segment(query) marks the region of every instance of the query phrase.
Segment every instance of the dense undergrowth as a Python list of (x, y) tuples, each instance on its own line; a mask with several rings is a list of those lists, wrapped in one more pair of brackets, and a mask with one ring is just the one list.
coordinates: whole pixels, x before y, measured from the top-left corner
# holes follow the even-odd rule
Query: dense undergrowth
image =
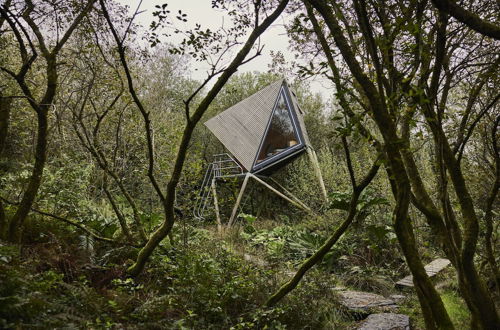
[[(306, 325), (319, 316), (318, 310), (328, 307), (314, 298), (324, 289), (325, 281), (307, 281), (285, 308), (261, 309), (261, 305), (281, 278), (273, 270), (260, 268), (246, 261), (225, 241), (214, 238), (209, 230), (190, 228), (185, 245), (186, 232), (176, 236), (155, 254), (147, 271), (137, 279), (126, 278), (123, 273), (124, 266), (130, 262), (135, 252), (133, 248), (123, 247), (101, 249), (97, 243), (91, 249), (81, 244), (81, 237), (51, 222), (44, 222), (52, 228), (43, 228), (49, 235), (39, 235), (35, 239), (35, 232), (31, 232), (32, 241), (23, 243), (22, 248), (3, 242), (0, 249), (0, 293), (2, 302), (0, 309), (1, 328), (26, 327), (30, 328), (75, 327), (106, 328), (125, 326), (133, 328), (249, 328), (268, 326), (279, 329), (287, 324)], [(312, 310), (303, 308), (306, 303), (310, 306), (318, 306)]]
[[(361, 315), (348, 313), (339, 302), (339, 288), (378, 293), (386, 297), (399, 293), (399, 311), (410, 316), (415, 329), (496, 329), (500, 323), (499, 221), (500, 165), (499, 42), (436, 9), (437, 1), (288, 1), (210, 0), (202, 14), (216, 24), (203, 25), (191, 12), (202, 1), (172, 1), (146, 9), (146, 2), (139, 2), (135, 14), (121, 1), (106, 0), (64, 1), (0, 1), (0, 328), (15, 329), (79, 328), (154, 329), (347, 329), (355, 327)], [(264, 178), (306, 205), (303, 212), (256, 181), (245, 186), (236, 227), (222, 234), (217, 231), (213, 203), (224, 223), (230, 218), (241, 186), (240, 174), (246, 171), (273, 176)], [(225, 123), (234, 143), (221, 143), (203, 123), (251, 96), (258, 111), (245, 101), (245, 116), (232, 115), (239, 125)], [(466, 8), (486, 22), (498, 23), (498, 10), (492, 1), (479, 1)], [(279, 24), (283, 29), (279, 38), (289, 42), (288, 56), (259, 38)], [(422, 266), (440, 256), (454, 264), (428, 282)], [(394, 282), (409, 274), (410, 267), (416, 288), (399, 291)], [(269, 64), (256, 66), (265, 72), (247, 72), (246, 63), (261, 55)], [(220, 154), (230, 152), (236, 166), (221, 167)], [(287, 115), (274, 123), (283, 99)], [(153, 15), (144, 27), (143, 11)], [(238, 177), (228, 179), (223, 169)], [(214, 181), (206, 170), (210, 162)], [(277, 144), (268, 149), (266, 140)]]
[[(248, 329), (262, 328), (275, 329), (347, 329), (355, 323), (357, 316), (350, 314), (339, 306), (335, 288), (344, 287), (388, 295), (396, 292), (393, 282), (404, 272), (402, 259), (385, 257), (387, 253), (366, 247), (360, 233), (345, 237), (329, 254), (320, 266), (309, 273), (299, 287), (275, 308), (262, 308), (263, 304), (270, 294), (292, 275), (296, 266), (322, 243), (326, 231), (306, 229), (313, 224), (318, 227), (319, 220), (293, 225), (277, 224), (271, 221), (246, 220), (243, 225), (222, 237), (210, 226), (205, 229), (187, 224), (180, 226), (171, 240), (166, 240), (154, 255), (146, 272), (134, 279), (126, 277), (124, 270), (134, 257), (137, 251), (132, 247), (110, 247), (91, 241), (58, 223), (32, 216), (22, 246), (2, 242), (0, 248), (0, 328), (99, 328)], [(453, 285), (449, 283), (444, 289), (443, 300), (458, 325), (467, 321), (468, 314)], [(410, 291), (401, 309), (412, 316), (413, 323), (419, 328), (422, 324), (417, 301)], [(453, 281), (453, 272), (446, 274), (448, 282)], [(386, 232), (384, 237), (391, 237), (390, 232)]]

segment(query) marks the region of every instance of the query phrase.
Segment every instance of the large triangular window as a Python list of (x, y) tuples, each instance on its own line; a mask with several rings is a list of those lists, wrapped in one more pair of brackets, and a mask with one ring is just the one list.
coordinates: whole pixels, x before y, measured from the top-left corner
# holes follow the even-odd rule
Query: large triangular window
[(273, 112), (270, 124), (256, 160), (256, 164), (259, 164), (278, 155), (287, 150), (299, 144), (300, 142), (291, 114), (288, 104), (285, 98), (284, 90), (282, 89), (280, 93), (279, 99)]

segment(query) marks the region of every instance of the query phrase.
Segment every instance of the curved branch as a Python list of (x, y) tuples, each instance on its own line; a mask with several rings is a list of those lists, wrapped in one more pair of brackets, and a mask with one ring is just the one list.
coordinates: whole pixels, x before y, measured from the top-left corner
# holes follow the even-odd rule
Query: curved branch
[(449, 14), (459, 21), (463, 23), (472, 29), (484, 35), (488, 36), (497, 40), (500, 40), (500, 26), (490, 22), (482, 19), (477, 15), (463, 8), (457, 4), (452, 0), (432, 0), (435, 6), (441, 11)]
[[(283, 298), (290, 292), (295, 289), (307, 271), (311, 269), (315, 265), (322, 261), (323, 258), (331, 249), (347, 230), (353, 221), (357, 213), (357, 206), (359, 198), (364, 189), (369, 185), (376, 175), (380, 166), (379, 156), (363, 179), (361, 184), (357, 185), (351, 180), (353, 191), (349, 206), (348, 214), (346, 218), (335, 231), (318, 250), (301, 265), (295, 275), (274, 294), (268, 299), (265, 305), (269, 307), (273, 306)], [(351, 158), (346, 156), (346, 160), (348, 168), (352, 168)]]
[[(36, 209), (36, 208), (32, 207), (31, 210), (33, 212), (59, 220), (71, 225), (81, 230), (96, 240), (104, 242), (116, 244), (117, 242), (109, 238), (103, 237), (95, 233), (91, 230), (87, 228), (79, 223), (61, 216), (50, 213)], [(18, 205), (21, 203), (16, 203), (8, 200), (0, 196), (0, 200), (1, 200), (8, 204), (13, 205)]]
[(463, 156), (463, 154), (466, 145), (476, 126), (483, 117), (500, 99), (500, 94), (497, 94), (495, 98), (481, 111), (468, 129), (466, 134), (463, 140), (459, 146), (459, 148), (457, 160), (460, 162)]
[(162, 203), (165, 201), (165, 196), (161, 189), (159, 184), (154, 174), (154, 150), (153, 139), (151, 129), (151, 121), (149, 116), (150, 114), (144, 107), (136, 92), (133, 80), (125, 54), (125, 48), (123, 44), (124, 40), (120, 38), (112, 21), (108, 11), (105, 5), (104, 0), (100, 0), (100, 5), (106, 20), (117, 45), (120, 60), (126, 76), (129, 92), (133, 99), (143, 118), (144, 126), (146, 135), (148, 155), (148, 177)]
[(495, 257), (495, 251), (492, 243), (493, 229), (493, 210), (496, 198), (500, 189), (500, 152), (498, 144), (498, 130), (500, 123), (500, 116), (497, 116), (492, 128), (491, 133), (493, 151), (493, 156), (495, 160), (495, 180), (487, 199), (484, 220), (486, 228), (485, 237), (485, 248), (488, 262), (495, 278), (497, 290), (500, 293), (500, 272)]
[(185, 126), (175, 161), (171, 177), (167, 185), (166, 198), (163, 204), (165, 215), (165, 219), (161, 226), (153, 233), (144, 248), (140, 251), (135, 264), (128, 269), (128, 273), (136, 277), (143, 269), (149, 257), (162, 240), (169, 234), (175, 222), (174, 207), (176, 189), (181, 176), (189, 144), (194, 130), (197, 124), (212, 102), (233, 74), (234, 74), (250, 52), (256, 41), (282, 13), (290, 0), (281, 0), (273, 12), (263, 20), (261, 24), (252, 31), (241, 50), (235, 56), (229, 65), (219, 77), (213, 86), (199, 104), (191, 117), (191, 119)]

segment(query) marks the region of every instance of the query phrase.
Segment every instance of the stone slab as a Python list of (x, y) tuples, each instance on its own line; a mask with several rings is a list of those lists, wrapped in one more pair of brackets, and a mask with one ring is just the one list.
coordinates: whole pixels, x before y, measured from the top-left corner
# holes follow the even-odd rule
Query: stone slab
[(357, 329), (358, 330), (410, 330), (410, 320), (408, 316), (403, 314), (387, 313), (380, 313), (376, 314), (372, 314), (367, 317)]
[(392, 300), (380, 295), (373, 293), (356, 291), (352, 291), (342, 291), (338, 292), (340, 302), (342, 306), (354, 312), (369, 312), (375, 310), (379, 310), (388, 311), (396, 309), (397, 307), (396, 303)]
[[(440, 258), (439, 258), (434, 260), (430, 263), (424, 267), (428, 276), (433, 277), (434, 276), (445, 268), (451, 263), (448, 259)], [(412, 287), (414, 286), (413, 282), (413, 278), (411, 274), (402, 279), (395, 283), (399, 286)]]

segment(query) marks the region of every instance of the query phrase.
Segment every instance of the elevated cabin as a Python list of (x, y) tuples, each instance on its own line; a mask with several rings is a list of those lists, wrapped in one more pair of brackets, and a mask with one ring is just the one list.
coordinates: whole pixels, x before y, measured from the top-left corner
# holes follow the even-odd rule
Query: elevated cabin
[(230, 227), (235, 218), (249, 178), (252, 178), (295, 206), (311, 212), (311, 210), (297, 198), (283, 187), (281, 192), (264, 181), (265, 177), (278, 170), (303, 153), (307, 152), (314, 166), (324, 198), (328, 200), (315, 152), (310, 144), (303, 118), (304, 114), (297, 101), (296, 95), (289, 87), (284, 79), (280, 79), (210, 119), (205, 123), (206, 127), (219, 139), (232, 156), (225, 154), (214, 155), (214, 163), (209, 164), (202, 183), (199, 195), (199, 201), (194, 210), (195, 217), (202, 219), (207, 208), (209, 196), (213, 196), (218, 225), (222, 227), (218, 206), (216, 188), (216, 180), (220, 178), (245, 176), (244, 180), (227, 226)]
[(280, 79), (205, 122), (207, 127), (221, 142), (234, 157), (235, 161), (241, 166), (244, 172), (267, 174), (275, 171), (283, 166), (292, 159), (306, 151), (310, 145), (303, 118), (304, 114), (299, 105), (295, 94), (289, 87), (284, 79)]

